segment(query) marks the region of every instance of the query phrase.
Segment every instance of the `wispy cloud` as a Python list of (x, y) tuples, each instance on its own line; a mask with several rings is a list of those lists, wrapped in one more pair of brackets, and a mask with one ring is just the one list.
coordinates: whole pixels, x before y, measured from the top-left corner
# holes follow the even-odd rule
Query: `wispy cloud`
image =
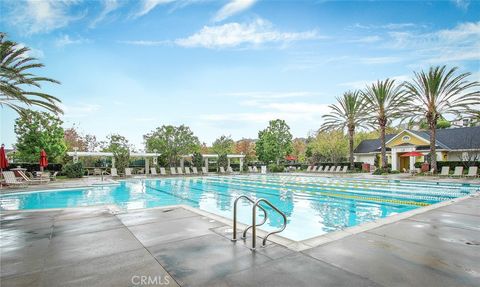
[(24, 34), (29, 35), (41, 33), (45, 33), (67, 26), (70, 22), (78, 20), (84, 17), (86, 13), (78, 13), (72, 16), (70, 8), (79, 2), (77, 1), (59, 0), (46, 0), (42, 1), (34, 0), (28, 0), (24, 1), (11, 1), (9, 7), (9, 12), (6, 13), (5, 21), (12, 26), (17, 28)]
[(368, 24), (369, 25), (357, 23), (350, 27), (354, 28), (370, 30), (371, 29), (381, 29), (394, 30), (398, 30), (410, 28), (425, 27), (425, 25), (418, 24), (414, 23), (389, 23), (380, 25), (376, 25)]
[(468, 8), (470, 4), (471, 1), (469, 0), (451, 0), (455, 5), (457, 7), (460, 9), (464, 10), (464, 11), (468, 10)]
[(352, 39), (351, 39), (346, 42), (354, 43), (369, 44), (373, 43), (378, 42), (383, 39), (380, 36), (376, 35), (371, 35), (373, 36), (368, 36)]
[(261, 91), (253, 91), (251, 92), (238, 92), (226, 93), (222, 93), (221, 96), (230, 96), (244, 98), (255, 99), (259, 100), (280, 99), (294, 98), (303, 97), (309, 97), (313, 96), (318, 95), (318, 93), (306, 92), (302, 91), (294, 92), (283, 92)]
[(225, 20), (225, 19), (241, 12), (248, 9), (258, 1), (256, 0), (231, 0), (231, 1), (222, 7), (215, 15), (213, 19), (214, 22), (217, 22)]
[(251, 45), (258, 46), (267, 43), (281, 43), (285, 44), (297, 41), (316, 39), (321, 38), (315, 30), (302, 32), (281, 32), (274, 29), (273, 25), (269, 22), (259, 18), (252, 22), (248, 23), (229, 23), (217, 26), (205, 26), (198, 32), (186, 38), (179, 39), (175, 40), (175, 44), (185, 47), (221, 48), (226, 48), (244, 45)]
[(99, 111), (101, 108), (101, 106), (97, 104), (87, 103), (77, 103), (73, 104), (60, 104), (60, 106), (64, 112), (64, 117), (69, 118), (79, 118), (86, 117), (94, 113)]
[(143, 16), (147, 14), (157, 6), (159, 5), (171, 3), (176, 1), (174, 0), (142, 0), (140, 3), (140, 9), (135, 15), (135, 17), (139, 17)]
[(63, 35), (63, 36), (59, 38), (55, 41), (55, 45), (58, 47), (62, 47), (70, 45), (87, 43), (91, 41), (90, 40), (80, 37), (76, 38), (72, 38), (68, 35)]
[(118, 41), (118, 43), (133, 45), (142, 46), (157, 46), (169, 44), (173, 43), (170, 41), (159, 41), (141, 40), (128, 40), (124, 41)]
[(363, 58), (360, 58), (359, 61), (360, 63), (367, 64), (386, 64), (397, 63), (402, 61), (402, 58), (398, 57), (367, 57)]
[(120, 2), (117, 0), (104, 0), (104, 5), (103, 9), (97, 18), (96, 18), (91, 22), (89, 26), (90, 28), (94, 28), (97, 24), (103, 21), (108, 15), (109, 14), (114, 11), (120, 7)]
[[(383, 79), (378, 79), (374, 80), (362, 80), (347, 82), (339, 84), (339, 86), (344, 87), (348, 89), (359, 90), (365, 89), (367, 86), (372, 84), (379, 80), (385, 80)], [(403, 82), (411, 79), (411, 75), (397, 75), (389, 78), (395, 80), (397, 84), (403, 83)]]

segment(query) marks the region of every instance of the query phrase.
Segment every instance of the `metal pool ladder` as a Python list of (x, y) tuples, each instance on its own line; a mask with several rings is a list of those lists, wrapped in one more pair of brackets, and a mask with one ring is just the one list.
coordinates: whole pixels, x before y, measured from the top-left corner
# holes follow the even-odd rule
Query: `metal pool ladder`
[[(242, 239), (246, 240), (246, 235), (248, 230), (252, 227), (252, 245), (251, 249), (254, 250), (256, 249), (256, 228), (264, 224), (267, 220), (267, 213), (265, 209), (260, 205), (262, 202), (268, 205), (283, 217), (283, 224), (281, 228), (277, 230), (270, 232), (263, 238), (262, 242), (262, 246), (265, 246), (268, 238), (270, 235), (282, 232), (286, 227), (287, 223), (287, 219), (285, 214), (276, 207), (269, 201), (263, 198), (261, 198), (255, 201), (245, 195), (241, 195), (235, 199), (234, 203), (233, 216), (233, 234), (232, 241), (237, 241), (237, 204), (240, 199), (245, 199), (253, 204), (252, 209), (252, 224), (246, 227), (242, 234)], [(256, 217), (257, 207), (262, 210), (264, 214), (264, 218), (262, 222), (257, 224), (256, 221)]]

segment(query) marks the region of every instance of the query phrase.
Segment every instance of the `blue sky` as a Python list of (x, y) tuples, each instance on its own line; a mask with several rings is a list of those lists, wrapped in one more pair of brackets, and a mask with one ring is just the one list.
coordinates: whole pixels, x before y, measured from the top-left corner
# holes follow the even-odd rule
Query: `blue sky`
[[(253, 138), (272, 119), (279, 118), (287, 120), (295, 137), (303, 137), (320, 126), (322, 115), (328, 112), (327, 106), (345, 91), (360, 88), (373, 81), (389, 77), (402, 81), (410, 78), (415, 70), (428, 69), (429, 65), (447, 64), (473, 73), (471, 79), (480, 80), (480, 1), (257, 1), (253, 0), (213, 1), (200, 0), (86, 1), (18, 1), (0, 0), (0, 30), (8, 33), (10, 38), (32, 48), (32, 53), (47, 66), (41, 73), (61, 81), (61, 85), (44, 85), (44, 90), (63, 100), (65, 128), (76, 124), (83, 133), (95, 134), (100, 140), (110, 133), (120, 133), (142, 149), (142, 135), (164, 124), (187, 124), (201, 140), (209, 144), (222, 134), (231, 135), (234, 139)], [(1, 141), (10, 146), (15, 143), (14, 124), (15, 114), (5, 108), (1, 110)]]

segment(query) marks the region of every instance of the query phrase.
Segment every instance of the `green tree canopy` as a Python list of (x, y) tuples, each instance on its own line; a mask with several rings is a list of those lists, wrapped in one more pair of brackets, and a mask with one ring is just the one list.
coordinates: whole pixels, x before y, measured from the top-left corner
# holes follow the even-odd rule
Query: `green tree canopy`
[(56, 80), (45, 77), (38, 76), (34, 74), (33, 69), (45, 67), (43, 64), (38, 62), (37, 59), (29, 56), (29, 48), (12, 41), (6, 39), (6, 34), (0, 32), (0, 107), (5, 106), (9, 107), (20, 114), (25, 113), (30, 106), (34, 106), (41, 107), (49, 111), (56, 113), (63, 113), (58, 104), (61, 102), (58, 98), (42, 92), (39, 90), (42, 82), (47, 82), (59, 84)]
[(148, 134), (144, 135), (145, 144), (148, 152), (152, 152), (156, 150), (166, 162), (168, 162), (170, 166), (176, 166), (180, 158), (180, 156), (200, 151), (200, 141), (187, 126), (183, 125), (179, 126), (165, 125), (160, 127)]
[(49, 162), (55, 163), (60, 161), (65, 154), (66, 146), (64, 139), (64, 131), (62, 127), (63, 122), (57, 116), (44, 112), (40, 112), (29, 110), (24, 110), (20, 117), (15, 120), (15, 132), (17, 136), (16, 150), (17, 150), (15, 157), (24, 162), (38, 162), (41, 149), (43, 148), (47, 154)]
[(235, 142), (232, 140), (230, 136), (228, 136), (222, 135), (221, 137), (216, 139), (213, 143), (211, 149), (213, 153), (221, 155), (232, 154), (234, 151), (235, 146)]
[(269, 122), (269, 126), (265, 129), (259, 132), (258, 136), (258, 140), (255, 147), (256, 153), (260, 161), (267, 163), (275, 161), (279, 164), (280, 160), (286, 158), (284, 157), (292, 152), (292, 137), (289, 127), (284, 120), (277, 119)]
[(308, 149), (312, 156), (311, 162), (314, 163), (323, 162), (327, 162), (338, 163), (344, 160), (348, 154), (349, 148), (349, 142), (348, 137), (344, 135), (342, 131), (336, 130), (330, 131), (319, 131), (315, 137), (308, 142)]
[(104, 144), (103, 151), (108, 152), (112, 152), (115, 160), (115, 165), (119, 172), (124, 172), (125, 168), (129, 166), (130, 158), (130, 151), (133, 151), (133, 146), (129, 142), (127, 138), (118, 134), (112, 134), (107, 136), (107, 140)]

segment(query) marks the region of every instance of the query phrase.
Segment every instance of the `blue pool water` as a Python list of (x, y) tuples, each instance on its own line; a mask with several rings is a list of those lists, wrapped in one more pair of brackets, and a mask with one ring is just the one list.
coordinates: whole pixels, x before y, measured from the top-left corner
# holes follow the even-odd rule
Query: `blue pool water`
[[(180, 204), (192, 206), (228, 218), (232, 217), (233, 200), (240, 195), (246, 195), (253, 198), (266, 198), (286, 214), (288, 221), (287, 227), (281, 235), (294, 240), (302, 240), (327, 233), (442, 201), (464, 196), (479, 190), (480, 186), (464, 184), (423, 182), (374, 180), (277, 175), (242, 175), (238, 176), (144, 179), (121, 181), (119, 185), (11, 194), (0, 196), (0, 209), (5, 210), (20, 210), (58, 208), (113, 204), (125, 209), (147, 208)], [(268, 221), (261, 229), (272, 230), (280, 227), (282, 223), (281, 217), (268, 208)], [(239, 207), (239, 220), (244, 223), (251, 224), (251, 206), (243, 201)]]

